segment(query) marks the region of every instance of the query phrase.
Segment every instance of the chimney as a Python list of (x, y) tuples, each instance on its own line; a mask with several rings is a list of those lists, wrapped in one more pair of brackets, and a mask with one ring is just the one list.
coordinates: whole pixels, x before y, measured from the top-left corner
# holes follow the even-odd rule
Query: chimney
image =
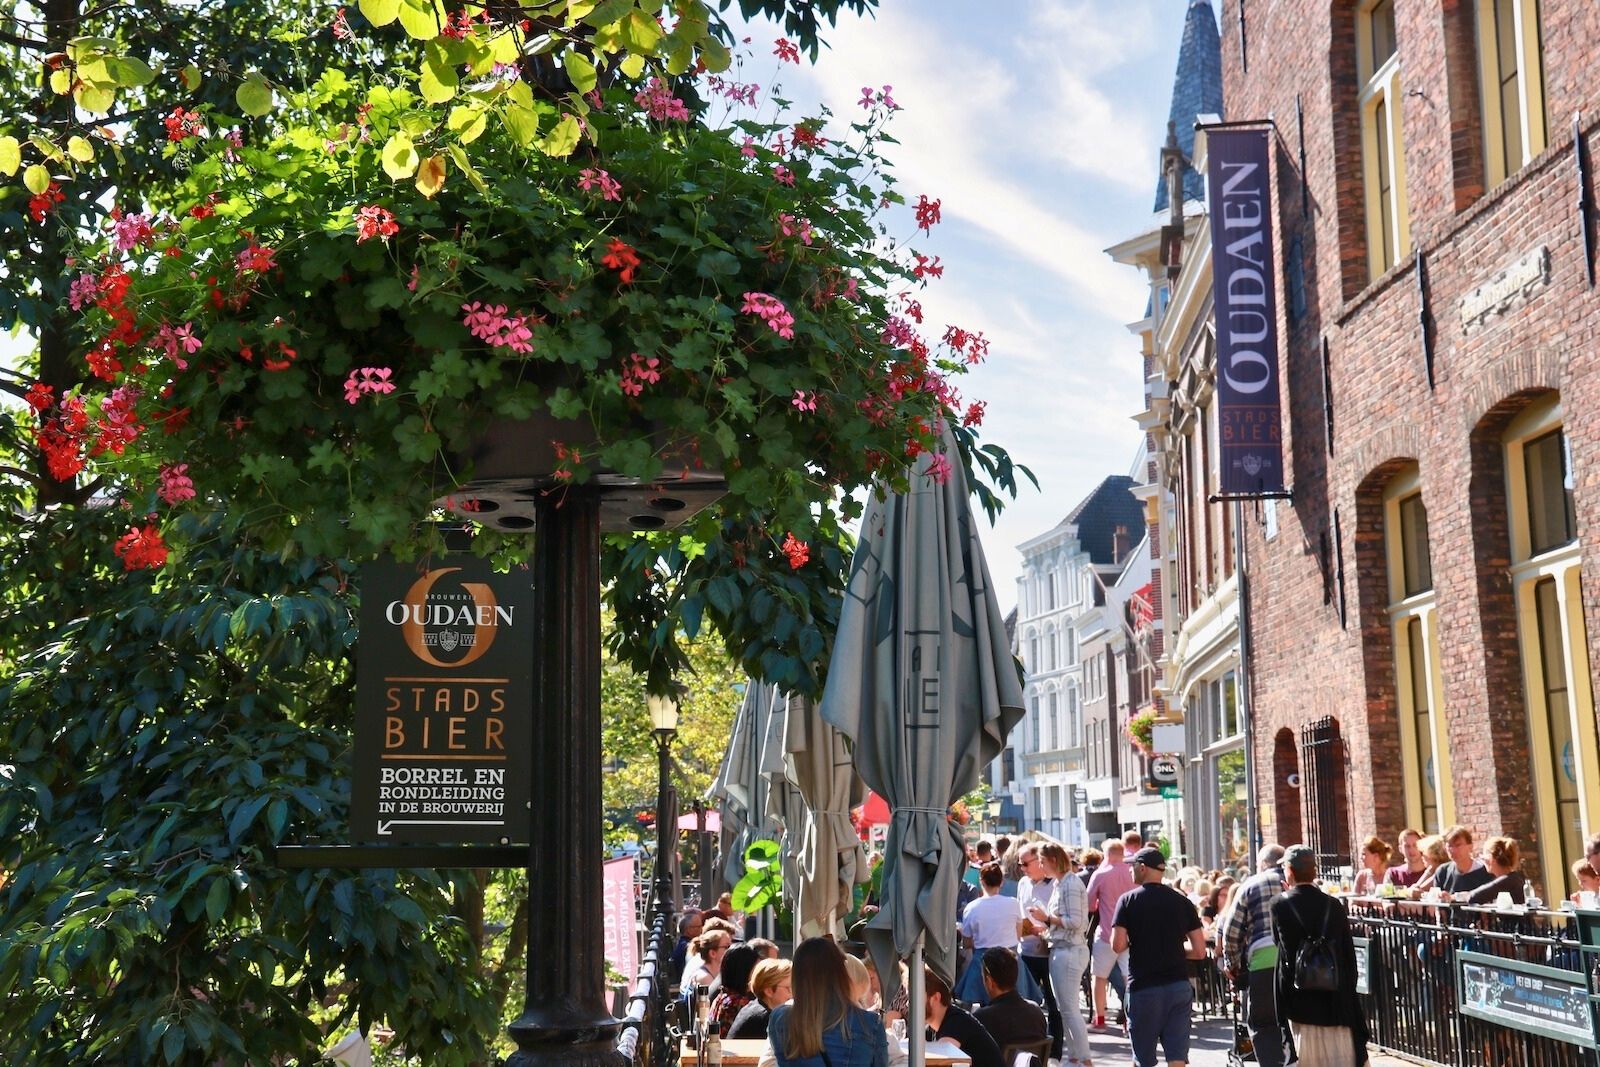
[(1126, 525), (1117, 525), (1114, 530), (1113, 537), (1113, 564), (1120, 564), (1123, 559), (1129, 546), (1128, 529)]

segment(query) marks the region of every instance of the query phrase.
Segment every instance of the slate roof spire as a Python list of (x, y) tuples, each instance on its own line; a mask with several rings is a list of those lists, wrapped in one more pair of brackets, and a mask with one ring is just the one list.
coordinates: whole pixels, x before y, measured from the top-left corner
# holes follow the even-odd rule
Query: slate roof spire
[[(1197, 115), (1206, 114), (1224, 115), (1219, 32), (1210, 0), (1189, 0), (1174, 82), (1169, 118), (1175, 125), (1178, 141), (1186, 156), (1192, 156), (1194, 145), (1194, 123)], [(1191, 167), (1186, 165), (1183, 182), (1185, 199), (1202, 199), (1204, 194), (1203, 178)], [(1163, 213), (1169, 206), (1167, 184), (1164, 176), (1158, 176), (1154, 210)]]

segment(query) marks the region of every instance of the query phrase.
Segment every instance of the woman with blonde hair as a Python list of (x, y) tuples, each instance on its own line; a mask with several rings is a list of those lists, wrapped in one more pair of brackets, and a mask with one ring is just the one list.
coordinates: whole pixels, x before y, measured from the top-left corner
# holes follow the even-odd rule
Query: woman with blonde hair
[(810, 938), (802, 942), (795, 951), (791, 973), (792, 1001), (771, 1010), (768, 1027), (769, 1048), (779, 1067), (889, 1067), (886, 1031), (876, 1015), (853, 1004), (851, 985), (844, 954), (829, 938)]
[(742, 1008), (730, 1027), (727, 1035), (730, 1039), (767, 1038), (771, 1011), (789, 1000), (791, 992), (791, 962), (779, 959), (764, 959), (756, 965), (750, 979), (750, 988), (754, 999)]
[(1412, 885), (1412, 897), (1419, 897), (1427, 890), (1433, 887), (1435, 876), (1440, 867), (1450, 862), (1450, 856), (1443, 835), (1429, 835), (1418, 841), (1418, 846), (1424, 857), (1426, 864), (1426, 872)]
[(1467, 900), (1469, 904), (1493, 904), (1501, 893), (1508, 894), (1513, 905), (1521, 905), (1525, 903), (1527, 892), (1526, 878), (1518, 868), (1520, 860), (1520, 849), (1515, 839), (1504, 836), (1497, 836), (1489, 839), (1484, 845), (1483, 856), (1484, 865), (1492, 877), (1490, 881), (1472, 891)]
[(1040, 845), (1037, 852), (1054, 885), (1048, 910), (1037, 906), (1029, 911), (1035, 925), (1041, 927), (1050, 949), (1050, 980), (1063, 1026), (1063, 1067), (1075, 1064), (1092, 1067), (1090, 1043), (1081, 1005), (1082, 980), (1089, 961), (1087, 938), (1087, 887), (1074, 875), (1075, 865), (1070, 854), (1059, 843)]

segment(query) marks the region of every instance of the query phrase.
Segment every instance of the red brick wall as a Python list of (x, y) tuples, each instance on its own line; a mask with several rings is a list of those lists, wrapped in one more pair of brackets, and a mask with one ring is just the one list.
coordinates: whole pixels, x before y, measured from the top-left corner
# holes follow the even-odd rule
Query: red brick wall
[[(1258, 768), (1284, 765), (1274, 739), (1326, 713), (1338, 719), (1349, 744), (1352, 833), (1393, 837), (1404, 821), (1396, 701), (1383, 576), (1381, 494), (1392, 473), (1415, 461), (1429, 518), (1441, 635), (1441, 658), (1458, 818), (1483, 834), (1505, 831), (1521, 840), (1532, 863), (1537, 854), (1519, 650), (1511, 604), (1500, 433), (1510, 416), (1545, 390), (1560, 390), (1575, 475), (1587, 626), (1600, 635), (1600, 366), (1600, 293), (1587, 287), (1577, 217), (1570, 117), (1579, 110), (1592, 157), (1600, 152), (1600, 5), (1590, 0), (1542, 0), (1549, 149), (1506, 182), (1484, 194), (1470, 0), (1396, 0), (1407, 183), (1414, 244), (1426, 254), (1435, 357), (1435, 386), (1429, 389), (1420, 334), (1415, 254), (1372, 282), (1367, 277), (1351, 0), (1251, 5), (1248, 74), (1241, 69), (1235, 19), (1222, 18), (1225, 93), (1229, 120), (1275, 119), (1280, 264), (1299, 237), (1308, 309), (1299, 321), (1287, 320), (1287, 284), (1280, 278), (1286, 444), (1295, 496), (1292, 507), (1280, 507), (1278, 537), (1266, 543), (1259, 522), (1247, 523), (1252, 598), (1254, 730)], [(1492, 323), (1466, 334), (1457, 308), (1460, 297), (1541, 244), (1550, 249), (1551, 283)], [(1325, 604), (1320, 545), (1340, 512), (1348, 614), (1342, 626), (1337, 593)], [(1324, 429), (1321, 346), (1325, 336), (1330, 350), (1334, 439)], [(1309, 215), (1302, 215), (1296, 95), (1303, 103)], [(1259, 793), (1285, 800), (1276, 782)]]

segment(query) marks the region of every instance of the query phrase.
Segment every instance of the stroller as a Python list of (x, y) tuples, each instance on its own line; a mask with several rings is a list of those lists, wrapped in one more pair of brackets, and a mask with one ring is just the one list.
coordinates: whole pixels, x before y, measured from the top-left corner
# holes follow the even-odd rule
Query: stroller
[(1237, 983), (1227, 982), (1228, 1014), (1232, 1037), (1227, 1056), (1228, 1067), (1244, 1067), (1257, 1063), (1251, 1036), (1243, 1016), (1243, 995), (1241, 987)]

